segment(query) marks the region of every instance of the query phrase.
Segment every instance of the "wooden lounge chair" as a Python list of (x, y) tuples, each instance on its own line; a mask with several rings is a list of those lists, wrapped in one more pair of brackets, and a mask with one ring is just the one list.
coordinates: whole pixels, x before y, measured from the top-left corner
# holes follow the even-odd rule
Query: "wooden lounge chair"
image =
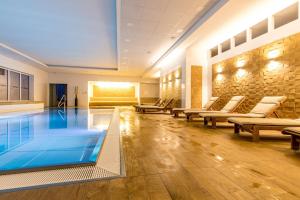
[(144, 113), (148, 112), (163, 111), (165, 112), (172, 109), (174, 106), (174, 99), (171, 99), (167, 100), (163, 106), (148, 106), (144, 105), (143, 107), (143, 105), (139, 107), (140, 112)]
[(286, 100), (286, 96), (270, 96), (262, 98), (262, 99), (250, 112), (246, 114), (236, 113), (203, 113), (199, 114), (204, 118), (204, 125), (208, 125), (209, 120), (212, 124), (212, 128), (216, 128), (216, 125), (217, 121), (228, 121), (228, 118), (262, 118), (269, 117), (273, 114), (274, 114), (278, 117), (276, 113), (276, 109), (281, 106), (284, 101)]
[[(155, 106), (160, 106), (161, 102), (163, 102), (163, 101), (160, 97), (154, 104), (151, 105)], [(143, 105), (150, 105), (152, 104), (141, 104), (137, 105), (134, 105), (136, 111), (138, 111), (140, 106)]]
[(291, 135), (291, 149), (294, 150), (299, 150), (300, 148), (300, 127), (288, 127), (290, 128), (286, 128), (281, 132), (286, 135)]
[(185, 110), (184, 112), (188, 121), (189, 121), (193, 120), (191, 119), (197, 117), (201, 117), (200, 114), (205, 113), (231, 113), (235, 111), (241, 104), (245, 99), (245, 97), (243, 96), (233, 96), (225, 106), (219, 111), (212, 111), (196, 110), (188, 109), (190, 110)]
[(206, 111), (213, 110), (213, 107), (219, 99), (219, 97), (211, 97), (209, 100), (202, 109), (194, 109), (180, 108), (176, 108), (172, 109), (172, 113), (175, 118), (179, 117), (179, 114), (184, 113), (184, 111), (188, 110), (199, 111)]
[(300, 127), (300, 120), (279, 118), (229, 118), (227, 122), (234, 123), (234, 132), (235, 134), (239, 134), (241, 129), (250, 133), (253, 135), (253, 141), (259, 141), (259, 134), (260, 130), (277, 130), (281, 131), (285, 128), (290, 127)]

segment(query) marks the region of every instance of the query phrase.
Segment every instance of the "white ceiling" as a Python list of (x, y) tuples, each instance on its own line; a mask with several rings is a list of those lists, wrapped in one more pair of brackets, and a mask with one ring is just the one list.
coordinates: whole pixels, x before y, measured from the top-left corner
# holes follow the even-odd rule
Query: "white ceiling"
[[(62, 71), (89, 73), (100, 73), (116, 75), (141, 76), (150, 67), (184, 34), (187, 29), (219, 0), (117, 0), (117, 3), (113, 0), (4, 0), (0, 4), (1, 17), (0, 22), (0, 42), (18, 50), (48, 65), (51, 71)], [(107, 71), (91, 69), (96, 67), (108, 69), (117, 67), (120, 62), (119, 71)], [(116, 8), (119, 1), (121, 2), (120, 13)], [(73, 66), (80, 68), (69, 68)]]
[(2, 0), (0, 3), (0, 25), (1, 29), (0, 34), (0, 42), (5, 44), (39, 60), (46, 64), (53, 65), (82, 66), (97, 67), (116, 67), (117, 52), (116, 31), (116, 8), (115, 1), (109, 0), (19, 0)]
[(124, 0), (122, 3), (120, 40), (120, 59), (121, 69), (125, 68), (129, 68), (138, 73), (143, 74), (145, 70), (154, 64), (177, 40), (191, 25), (196, 20), (216, 2), (215, 0)]

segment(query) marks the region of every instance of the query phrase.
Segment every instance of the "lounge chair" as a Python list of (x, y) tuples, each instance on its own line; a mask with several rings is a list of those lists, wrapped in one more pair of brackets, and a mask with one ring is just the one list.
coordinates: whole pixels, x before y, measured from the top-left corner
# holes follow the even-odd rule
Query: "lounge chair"
[(172, 109), (172, 113), (175, 118), (179, 117), (179, 114), (184, 113), (184, 111), (188, 110), (197, 111), (208, 111), (213, 109), (213, 107), (219, 99), (219, 97), (211, 97), (210, 99), (205, 105), (202, 109), (197, 109), (193, 108), (195, 109), (180, 108), (176, 108)]
[[(163, 99), (162, 101), (160, 97), (153, 105), (152, 103), (153, 106), (160, 106), (161, 102), (163, 102)], [(137, 105), (134, 105), (136, 111), (139, 111), (139, 107), (142, 105), (151, 105), (151, 104), (141, 104)]]
[(162, 111), (167, 112), (165, 111), (171, 110), (174, 106), (174, 101), (176, 100), (172, 99), (168, 99), (170, 100), (167, 100), (163, 106), (151, 106), (143, 105), (139, 107), (139, 111), (143, 113), (149, 112)]
[(277, 130), (281, 131), (285, 128), (290, 127), (300, 127), (300, 120), (298, 119), (294, 119), (274, 118), (230, 118), (227, 120), (231, 123), (234, 123), (234, 132), (235, 134), (239, 134), (241, 129), (250, 133), (253, 135), (253, 141), (259, 141), (259, 134), (260, 130)]
[(233, 96), (225, 106), (219, 111), (213, 111), (195, 110), (189, 109), (184, 111), (185, 114), (188, 121), (190, 121), (195, 117), (200, 117), (200, 114), (203, 113), (231, 113), (235, 111), (241, 104), (245, 99), (245, 97), (243, 96)]
[(219, 121), (227, 121), (229, 117), (230, 118), (262, 118), (269, 117), (273, 114), (274, 114), (278, 117), (277, 112), (276, 114), (276, 109), (281, 106), (284, 101), (286, 100), (286, 96), (269, 96), (262, 98), (262, 99), (250, 112), (246, 114), (236, 113), (201, 113), (200, 116), (204, 118), (204, 125), (207, 125), (210, 120), (212, 124), (212, 128), (216, 128), (216, 122)]
[(286, 135), (291, 135), (291, 149), (294, 150), (299, 150), (300, 148), (300, 127), (288, 127), (290, 128), (286, 128), (281, 132)]

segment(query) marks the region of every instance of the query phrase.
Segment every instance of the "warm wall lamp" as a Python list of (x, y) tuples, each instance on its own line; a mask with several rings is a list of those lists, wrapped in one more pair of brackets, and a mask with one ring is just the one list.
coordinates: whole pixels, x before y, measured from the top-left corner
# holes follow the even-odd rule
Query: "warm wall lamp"
[(237, 77), (240, 78), (241, 78), (247, 75), (247, 71), (243, 69), (239, 69), (236, 74)]
[(218, 74), (222, 73), (223, 71), (223, 66), (222, 65), (218, 65), (216, 71)]
[(270, 61), (267, 65), (268, 72), (269, 71), (273, 71), (277, 70), (282, 67), (283, 64), (277, 61)]
[(237, 60), (236, 65), (237, 68), (240, 68), (245, 66), (246, 62), (245, 58), (241, 58)]
[(273, 59), (279, 57), (281, 53), (280, 49), (276, 48), (278, 49), (274, 49), (270, 50), (267, 54), (267, 56), (269, 59)]

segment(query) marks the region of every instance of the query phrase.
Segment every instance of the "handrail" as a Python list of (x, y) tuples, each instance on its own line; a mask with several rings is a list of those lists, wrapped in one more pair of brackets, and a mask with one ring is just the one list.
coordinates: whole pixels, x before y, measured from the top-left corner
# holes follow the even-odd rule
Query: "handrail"
[(66, 95), (63, 95), (58, 104), (58, 108), (61, 108), (63, 105), (63, 107), (65, 111), (66, 105)]

